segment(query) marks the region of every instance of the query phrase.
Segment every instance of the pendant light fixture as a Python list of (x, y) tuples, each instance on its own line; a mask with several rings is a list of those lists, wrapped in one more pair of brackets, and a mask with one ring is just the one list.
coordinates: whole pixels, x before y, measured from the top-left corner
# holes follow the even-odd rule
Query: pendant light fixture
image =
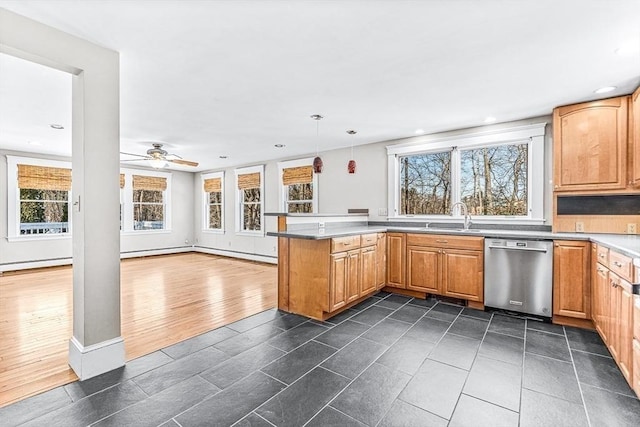
[[(356, 162), (353, 158), (353, 141), (351, 144), (351, 160), (349, 160), (347, 167), (349, 175), (350, 174), (355, 174), (356, 170)], [(358, 132), (354, 130), (347, 130), (346, 133), (350, 135), (354, 135)]]
[(314, 173), (318, 174), (322, 172), (323, 168), (323, 162), (319, 155), (319, 121), (324, 117), (318, 114), (315, 114), (310, 117), (316, 121), (316, 131), (317, 135), (316, 142), (316, 156), (313, 161), (313, 169)]

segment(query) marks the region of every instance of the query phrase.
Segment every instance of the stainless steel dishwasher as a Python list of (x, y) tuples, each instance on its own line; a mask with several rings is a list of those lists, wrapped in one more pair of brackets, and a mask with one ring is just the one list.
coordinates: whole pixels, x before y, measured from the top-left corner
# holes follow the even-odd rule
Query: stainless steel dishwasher
[(539, 316), (552, 317), (553, 245), (553, 241), (535, 240), (510, 240), (486, 238), (484, 255), (485, 263), (484, 283), (485, 287), (485, 306), (504, 309)]

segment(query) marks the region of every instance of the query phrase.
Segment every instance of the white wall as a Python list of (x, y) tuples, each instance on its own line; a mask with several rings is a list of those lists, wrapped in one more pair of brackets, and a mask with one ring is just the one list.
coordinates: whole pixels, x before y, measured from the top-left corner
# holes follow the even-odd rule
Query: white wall
[[(172, 230), (168, 233), (137, 235), (121, 235), (121, 252), (123, 256), (168, 251), (188, 250), (193, 246), (200, 251), (276, 263), (277, 238), (267, 236), (248, 236), (235, 233), (236, 210), (235, 201), (235, 168), (227, 168), (225, 172), (224, 186), (225, 196), (225, 232), (221, 234), (203, 231), (202, 183), (200, 173), (172, 171)], [(349, 208), (368, 208), (371, 221), (384, 221), (388, 217), (378, 215), (380, 208), (387, 209), (387, 157), (386, 146), (393, 144), (466, 133), (480, 128), (453, 131), (439, 134), (378, 143), (355, 147), (353, 157), (357, 163), (356, 174), (347, 174), (347, 163), (351, 158), (351, 152), (348, 148), (320, 153), (324, 163), (323, 173), (318, 176), (319, 213), (346, 213)], [(0, 156), (0, 186), (2, 193), (0, 200), (0, 233), (3, 237), (0, 241), (0, 270), (11, 270), (7, 264), (39, 260), (71, 257), (71, 239), (30, 242), (7, 242), (6, 157)], [(543, 122), (547, 122), (545, 149), (544, 211), (547, 226), (551, 224), (552, 194), (552, 141), (551, 116), (541, 117), (483, 127), (487, 129), (497, 129)], [(277, 162), (284, 159), (265, 162), (265, 212), (279, 212), (283, 209), (278, 204), (279, 180)], [(277, 229), (276, 217), (265, 217), (265, 229), (272, 232)], [(36, 157), (32, 154), (0, 151), (0, 155), (7, 154)]]
[[(142, 255), (163, 251), (175, 252), (181, 250), (190, 250), (193, 240), (194, 174), (189, 172), (171, 171), (172, 177), (171, 195), (172, 209), (172, 228), (170, 232), (162, 232), (154, 234), (121, 234), (120, 250), (123, 257), (134, 255)], [(66, 161), (71, 161), (67, 158), (38, 155), (31, 153), (0, 151), (0, 271), (5, 271), (22, 268), (24, 263), (43, 262), (30, 266), (65, 264), (69, 264), (72, 256), (72, 241), (70, 237), (42, 240), (27, 240), (8, 242), (7, 237), (8, 233), (7, 224), (8, 201), (7, 196), (7, 162), (6, 155), (12, 155), (36, 158), (45, 158)]]
[[(357, 164), (356, 174), (350, 175), (347, 171), (347, 164), (351, 157), (351, 148), (330, 151), (320, 153), (324, 164), (323, 172), (318, 176), (319, 204), (319, 213), (345, 213), (351, 208), (363, 208), (369, 210), (369, 220), (374, 221), (385, 221), (388, 217), (378, 214), (380, 208), (387, 209), (387, 145), (463, 134), (481, 129), (500, 129), (537, 123), (546, 122), (545, 145), (545, 182), (539, 184), (544, 186), (544, 216), (546, 225), (551, 225), (552, 193), (552, 142), (551, 115), (512, 122), (460, 130), (378, 143), (355, 147), (353, 157)], [(194, 182), (194, 225), (196, 246), (212, 252), (251, 258), (251, 255), (257, 255), (259, 259), (267, 261), (275, 257), (277, 244), (276, 239), (271, 237), (251, 237), (239, 235), (234, 232), (236, 210), (234, 194), (235, 176), (233, 167), (225, 170), (225, 234), (219, 234), (203, 231), (202, 206), (202, 187), (200, 174), (196, 174)], [(265, 212), (282, 212), (283, 208), (278, 205), (279, 180), (277, 162), (285, 159), (265, 163)], [(273, 231), (277, 229), (276, 218), (266, 217), (266, 231)], [(313, 157), (312, 154), (295, 158)]]

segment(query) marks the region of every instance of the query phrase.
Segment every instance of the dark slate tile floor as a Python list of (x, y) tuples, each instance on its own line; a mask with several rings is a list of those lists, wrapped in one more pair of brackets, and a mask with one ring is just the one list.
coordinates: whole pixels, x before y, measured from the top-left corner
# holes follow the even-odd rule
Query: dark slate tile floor
[(0, 409), (1, 426), (152, 426), (180, 427), (195, 426), (381, 426), (522, 426), (640, 426), (640, 402), (625, 381), (597, 333), (465, 308), (435, 299), (418, 300), (382, 292), (324, 323), (272, 309), (129, 362), (125, 367), (83, 382), (72, 383)]

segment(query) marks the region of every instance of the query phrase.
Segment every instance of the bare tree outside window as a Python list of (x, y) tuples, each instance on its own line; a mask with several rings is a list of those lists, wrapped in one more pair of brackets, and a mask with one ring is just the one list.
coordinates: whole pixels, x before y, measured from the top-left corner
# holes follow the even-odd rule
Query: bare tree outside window
[(164, 229), (164, 213), (165, 207), (163, 199), (163, 191), (155, 190), (133, 190), (133, 197), (134, 230)]
[(528, 143), (515, 145), (502, 145), (461, 151), (460, 198), (467, 206), (471, 215), (525, 216), (528, 212)]
[(402, 215), (415, 215), (448, 214), (451, 204), (451, 151), (446, 152), (417, 154), (400, 158), (400, 210)]
[(287, 213), (313, 213), (313, 183), (305, 183), (303, 184), (293, 184), (287, 186)]
[(69, 192), (60, 190), (50, 190), (28, 189), (20, 188), (20, 234), (49, 233), (63, 233), (68, 232), (68, 204)]
[(243, 199), (243, 231), (261, 231), (261, 195), (260, 188), (250, 188), (241, 190)]
[(222, 229), (222, 192), (208, 192), (209, 210), (209, 220), (208, 224), (210, 229)]

